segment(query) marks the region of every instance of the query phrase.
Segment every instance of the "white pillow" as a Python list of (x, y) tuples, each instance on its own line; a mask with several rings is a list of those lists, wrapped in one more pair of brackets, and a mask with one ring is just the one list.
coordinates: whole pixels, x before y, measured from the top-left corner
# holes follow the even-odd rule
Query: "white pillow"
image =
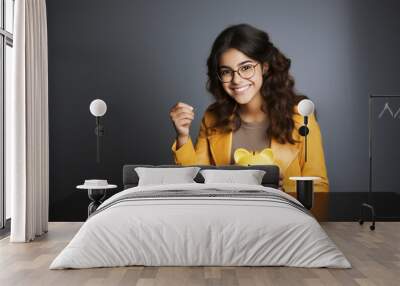
[(240, 184), (261, 185), (262, 183), (262, 179), (266, 172), (262, 170), (253, 169), (245, 170), (224, 170), (206, 169), (200, 171), (205, 180), (205, 183), (233, 183)]
[(163, 167), (158, 168), (136, 167), (135, 170), (139, 177), (138, 186), (152, 185), (175, 184), (191, 183), (195, 183), (194, 179), (201, 168), (197, 167), (161, 168)]

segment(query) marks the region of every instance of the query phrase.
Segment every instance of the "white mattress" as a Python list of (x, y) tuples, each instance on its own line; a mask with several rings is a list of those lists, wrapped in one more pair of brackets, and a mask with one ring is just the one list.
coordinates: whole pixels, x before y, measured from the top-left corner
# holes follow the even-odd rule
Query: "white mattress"
[(137, 192), (175, 190), (187, 190), (207, 192), (207, 189), (223, 191), (242, 190), (260, 190), (299, 204), (295, 199), (279, 190), (261, 186), (230, 184), (194, 184), (143, 186), (128, 189), (115, 195), (104, 202), (99, 208), (99, 212), (88, 219), (71, 241), (50, 265), (50, 269), (103, 267), (135, 265), (158, 266), (278, 266), (350, 268), (350, 263), (327, 235), (313, 216), (290, 204), (286, 204), (279, 201), (240, 197), (188, 197), (154, 198), (116, 201), (121, 198)]

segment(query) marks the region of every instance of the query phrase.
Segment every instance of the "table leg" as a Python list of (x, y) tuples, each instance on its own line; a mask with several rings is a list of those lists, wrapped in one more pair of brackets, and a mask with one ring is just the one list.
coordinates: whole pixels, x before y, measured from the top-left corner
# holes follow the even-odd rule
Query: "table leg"
[(88, 196), (91, 201), (91, 202), (88, 207), (88, 217), (94, 212), (103, 201), (106, 195), (106, 190), (104, 189), (89, 189), (88, 192)]
[(311, 180), (297, 180), (296, 182), (296, 186), (297, 198), (304, 206), (306, 208), (309, 210), (312, 208), (313, 204), (314, 197), (313, 188), (313, 181)]

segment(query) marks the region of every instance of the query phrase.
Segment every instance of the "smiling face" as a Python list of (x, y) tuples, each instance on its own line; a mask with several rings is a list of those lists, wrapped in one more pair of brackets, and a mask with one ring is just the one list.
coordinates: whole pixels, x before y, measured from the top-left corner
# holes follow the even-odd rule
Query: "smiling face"
[[(252, 101), (255, 97), (261, 95), (260, 91), (263, 81), (263, 72), (266, 72), (268, 67), (265, 63), (264, 67), (258, 62), (250, 58), (240, 51), (232, 48), (226, 51), (220, 56), (219, 63), (219, 75), (226, 75), (233, 70), (241, 73), (242, 77), (236, 72), (233, 73), (233, 79), (229, 82), (222, 82), (222, 86), (226, 93), (234, 99), (238, 104), (247, 104)], [(254, 74), (247, 79), (248, 71), (254, 67)]]

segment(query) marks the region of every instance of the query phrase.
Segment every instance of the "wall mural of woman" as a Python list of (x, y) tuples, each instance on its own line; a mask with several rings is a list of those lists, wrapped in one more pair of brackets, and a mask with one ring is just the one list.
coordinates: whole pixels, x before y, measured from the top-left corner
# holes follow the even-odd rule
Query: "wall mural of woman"
[(290, 61), (271, 41), (267, 33), (247, 24), (239, 24), (227, 28), (221, 32), (214, 42), (207, 62), (208, 70), (207, 90), (213, 95), (215, 101), (208, 107), (203, 116), (197, 141), (194, 146), (189, 134), (190, 127), (194, 117), (194, 107), (180, 101), (170, 109), (170, 117), (176, 132), (176, 139), (171, 147), (175, 162), (179, 165), (191, 165), (195, 164), (216, 165), (242, 164), (245, 157), (244, 164), (277, 164), (281, 169), (281, 189), (290, 192), (295, 192), (295, 183), (288, 178), (292, 176), (316, 176), (322, 179), (315, 182), (314, 192), (329, 192), (329, 185), (325, 162), (322, 138), (319, 125), (314, 115), (309, 116), (308, 157), (307, 162), (304, 161), (304, 141), (297, 130), (303, 123), (303, 118), (297, 111), (297, 104), (307, 97), (296, 92), (294, 88), (294, 79), (289, 73)]

